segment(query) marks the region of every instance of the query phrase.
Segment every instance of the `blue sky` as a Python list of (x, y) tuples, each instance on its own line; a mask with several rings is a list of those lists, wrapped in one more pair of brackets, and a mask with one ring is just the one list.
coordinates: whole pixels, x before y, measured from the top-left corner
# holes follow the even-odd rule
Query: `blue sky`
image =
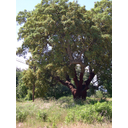
[[(32, 11), (34, 9), (35, 5), (36, 5), (42, 1), (40, 0), (16, 0), (16, 15), (17, 15), (19, 11), (23, 11), (25, 9), (29, 11)], [(99, 1), (101, 0), (78, 0), (78, 3), (82, 6), (84, 6), (85, 5), (87, 10), (89, 10), (94, 7), (94, 2)], [(23, 69), (27, 69), (29, 67), (25, 64), (21, 63), (17, 61), (16, 62), (16, 67)], [(19, 41), (17, 41), (16, 46), (16, 48), (21, 46), (22, 45), (22, 41), (17, 42)], [(16, 56), (17, 59), (20, 60), (25, 63), (25, 62), (24, 58), (20, 57), (18, 57)], [(16, 36), (17, 38), (18, 29), (20, 28), (19, 24), (18, 27), (16, 24)], [(69, 0), (69, 2), (71, 2), (74, 0)]]

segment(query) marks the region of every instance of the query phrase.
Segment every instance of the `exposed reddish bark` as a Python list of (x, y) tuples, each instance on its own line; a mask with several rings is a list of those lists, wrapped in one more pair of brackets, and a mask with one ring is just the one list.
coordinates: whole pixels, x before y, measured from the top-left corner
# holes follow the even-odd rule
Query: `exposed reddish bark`
[(74, 97), (75, 90), (76, 91), (75, 87), (71, 82), (67, 81), (60, 80), (60, 78), (58, 77), (55, 78), (62, 84), (68, 87), (71, 91)]
[(74, 67), (75, 77), (73, 79), (75, 83), (76, 87), (78, 87), (78, 81), (75, 68)]
[(95, 74), (92, 72), (91, 72), (88, 79), (84, 82), (83, 87), (84, 85), (84, 88), (81, 93), (82, 93), (82, 99), (86, 99), (87, 93), (88, 88), (89, 90), (89, 85), (93, 78), (94, 78)]
[(91, 72), (88, 79), (84, 82), (84, 84), (82, 84), (83, 82), (83, 73), (80, 74), (80, 78), (79, 85), (77, 88), (75, 93), (74, 94), (74, 99), (80, 99), (80, 98), (84, 100), (86, 99), (87, 95), (87, 90), (89, 89), (89, 85), (93, 78), (94, 78), (95, 74)]
[(89, 85), (93, 78), (94, 78), (95, 74), (91, 71), (89, 77), (84, 83), (83, 85), (83, 77), (84, 73), (82, 71), (80, 74), (80, 82), (77, 78), (77, 77), (75, 69), (74, 68), (75, 75), (73, 79), (75, 83), (76, 87), (75, 89), (75, 87), (71, 82), (67, 80), (68, 81), (63, 81), (59, 79), (61, 78), (57, 77), (56, 76), (57, 81), (58, 79), (60, 83), (68, 87), (71, 91), (73, 95), (74, 99), (81, 99), (85, 100), (87, 96), (87, 90), (89, 89)]
[(81, 71), (80, 75), (80, 79), (79, 84), (80, 89), (82, 89), (83, 77), (83, 73)]

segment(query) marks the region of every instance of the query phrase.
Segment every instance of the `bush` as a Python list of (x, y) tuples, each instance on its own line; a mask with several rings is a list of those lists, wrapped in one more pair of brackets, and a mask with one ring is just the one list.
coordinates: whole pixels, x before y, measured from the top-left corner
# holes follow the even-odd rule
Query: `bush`
[(38, 111), (37, 115), (37, 119), (41, 119), (42, 121), (46, 122), (46, 121), (48, 117), (47, 113), (45, 111), (41, 112), (43, 111)]
[(25, 98), (26, 94), (27, 96), (27, 91), (28, 89), (24, 84), (22, 79), (23, 75), (23, 70), (21, 70), (17, 68), (16, 69), (16, 99), (21, 98), (19, 99)]
[(27, 94), (25, 98), (25, 100), (32, 100), (32, 91), (31, 90), (27, 90)]
[(94, 123), (95, 121), (100, 122), (101, 122), (105, 119), (107, 119), (111, 120), (112, 118), (112, 102), (101, 102), (103, 103), (98, 102), (92, 105), (90, 104), (88, 104), (80, 106), (76, 105), (74, 108), (70, 109), (70, 111), (65, 118), (65, 122), (67, 123), (75, 121), (79, 121), (87, 123)]
[(99, 102), (94, 105), (95, 106), (95, 110), (102, 116), (104, 116), (108, 118), (109, 119), (113, 118), (112, 117), (112, 102), (106, 103), (108, 102), (99, 103)]
[(71, 96), (65, 97), (67, 96), (64, 96), (58, 99), (59, 104), (60, 103), (72, 103), (73, 101), (73, 97)]
[(103, 99), (103, 92), (102, 92), (98, 90), (96, 92), (96, 97), (101, 99), (102, 97)]
[(25, 98), (25, 97), (27, 94), (27, 90), (28, 88), (21, 82), (23, 81), (19, 82), (19, 84), (16, 88), (16, 98)]
[(65, 123), (74, 122), (75, 120), (75, 112), (70, 112), (70, 114), (69, 112), (65, 118)]
[(45, 96), (46, 98), (49, 97), (55, 97), (53, 98), (58, 99), (63, 96), (67, 96), (71, 95), (71, 93), (70, 89), (62, 85), (56, 84), (58, 85), (52, 86), (54, 87), (49, 87), (48, 91), (47, 91)]
[(20, 111), (20, 108), (16, 108), (16, 119), (18, 122), (22, 122), (25, 121), (28, 114), (28, 113), (21, 109)]

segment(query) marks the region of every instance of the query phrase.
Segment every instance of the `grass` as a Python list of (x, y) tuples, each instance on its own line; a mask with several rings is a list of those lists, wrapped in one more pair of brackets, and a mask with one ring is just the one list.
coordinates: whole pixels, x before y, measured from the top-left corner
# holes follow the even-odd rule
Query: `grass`
[(112, 114), (112, 103), (111, 99), (102, 99), (91, 98), (87, 97), (87, 100), (83, 102), (84, 101), (75, 101), (74, 103), (72, 96), (67, 96), (69, 97), (61, 97), (60, 99), (56, 100), (55, 99), (49, 100), (35, 99), (35, 101), (34, 102), (30, 101), (17, 101), (16, 104), (16, 127), (19, 128), (85, 128), (83, 127), (90, 128), (97, 128), (101, 127), (108, 128), (113, 126), (111, 126)]

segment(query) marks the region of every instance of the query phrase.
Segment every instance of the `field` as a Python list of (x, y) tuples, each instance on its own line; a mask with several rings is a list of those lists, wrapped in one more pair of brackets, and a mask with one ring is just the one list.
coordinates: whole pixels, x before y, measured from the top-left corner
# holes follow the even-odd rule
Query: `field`
[(61, 97), (61, 98), (57, 100), (53, 99), (45, 100), (39, 98), (34, 101), (35, 102), (29, 101), (17, 101), (16, 104), (16, 128), (86, 128), (111, 128), (112, 126), (112, 99), (100, 99), (88, 97), (86, 101), (82, 101), (78, 100), (79, 101), (73, 101), (72, 95), (67, 97)]

